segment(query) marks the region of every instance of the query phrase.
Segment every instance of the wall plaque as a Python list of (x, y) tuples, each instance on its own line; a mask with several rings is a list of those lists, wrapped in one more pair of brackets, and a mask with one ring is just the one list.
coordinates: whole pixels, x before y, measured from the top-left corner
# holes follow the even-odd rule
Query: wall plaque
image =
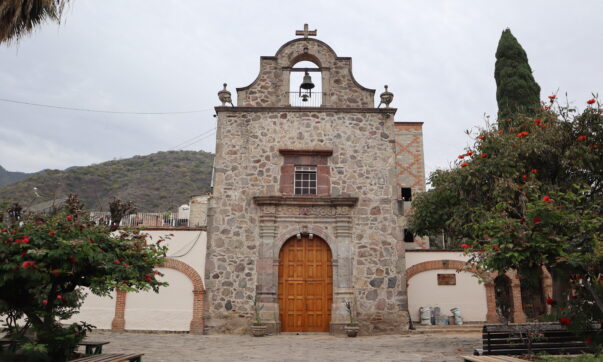
[(453, 274), (437, 274), (437, 277), (438, 285), (456, 285), (456, 274), (452, 273)]

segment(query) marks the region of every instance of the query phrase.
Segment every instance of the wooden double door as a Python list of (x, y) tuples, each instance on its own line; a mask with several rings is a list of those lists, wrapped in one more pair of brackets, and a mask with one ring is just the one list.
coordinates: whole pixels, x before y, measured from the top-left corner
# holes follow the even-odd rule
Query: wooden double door
[(281, 249), (280, 254), (278, 277), (278, 294), (281, 328), (282, 332), (328, 332), (331, 316), (332, 294), (332, 255), (329, 246), (321, 239), (315, 236), (311, 239), (303, 235), (299, 240), (295, 237), (288, 240)]

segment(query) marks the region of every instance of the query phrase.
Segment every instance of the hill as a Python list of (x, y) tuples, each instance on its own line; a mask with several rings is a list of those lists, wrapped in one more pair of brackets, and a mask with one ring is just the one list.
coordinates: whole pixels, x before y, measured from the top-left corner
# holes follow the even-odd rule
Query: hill
[(0, 187), (10, 184), (28, 177), (34, 173), (14, 172), (8, 171), (1, 166), (0, 167)]
[[(0, 187), (0, 201), (19, 202), (25, 207), (63, 197), (71, 193), (77, 193), (88, 210), (107, 211), (109, 201), (114, 197), (133, 202), (140, 212), (154, 212), (174, 210), (180, 205), (188, 202), (191, 196), (207, 194), (210, 190), (210, 182), (213, 159), (213, 154), (201, 151), (168, 151), (113, 161), (82, 167), (70, 168), (63, 171), (55, 170), (45, 170), (20, 181)], [(37, 187), (38, 198), (33, 188)]]

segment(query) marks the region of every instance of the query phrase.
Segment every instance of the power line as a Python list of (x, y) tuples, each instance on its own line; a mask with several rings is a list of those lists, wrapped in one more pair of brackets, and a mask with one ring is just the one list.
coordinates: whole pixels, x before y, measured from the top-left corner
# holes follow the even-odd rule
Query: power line
[(211, 132), (200, 138), (191, 142), (189, 142), (186, 144), (179, 147), (181, 149), (192, 146), (192, 145), (200, 142), (214, 135), (215, 128), (211, 130)]
[(198, 110), (183, 111), (161, 112), (139, 112), (119, 111), (103, 110), (82, 108), (61, 106), (52, 105), (29, 102), (20, 101), (8, 99), (0, 98), (0, 101), (10, 103), (33, 106), (64, 110), (86, 112), (100, 113), (121, 114), (146, 115), (159, 115), (180, 114), (184, 114), (199, 113), (211, 110), (214, 108), (210, 108)]
[(184, 141), (177, 145), (170, 148), (168, 149), (172, 150), (188, 146), (187, 144), (193, 141), (192, 145), (200, 140), (197, 140), (201, 137), (212, 135), (212, 134), (216, 129), (215, 127)]

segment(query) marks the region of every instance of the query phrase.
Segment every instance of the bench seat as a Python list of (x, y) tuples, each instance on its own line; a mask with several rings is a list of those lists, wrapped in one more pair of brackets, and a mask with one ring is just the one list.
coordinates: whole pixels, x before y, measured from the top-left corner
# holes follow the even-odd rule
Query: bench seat
[(70, 362), (128, 362), (126, 361), (133, 362), (141, 362), (144, 354), (140, 353), (141, 354), (111, 354), (91, 355), (73, 360)]

